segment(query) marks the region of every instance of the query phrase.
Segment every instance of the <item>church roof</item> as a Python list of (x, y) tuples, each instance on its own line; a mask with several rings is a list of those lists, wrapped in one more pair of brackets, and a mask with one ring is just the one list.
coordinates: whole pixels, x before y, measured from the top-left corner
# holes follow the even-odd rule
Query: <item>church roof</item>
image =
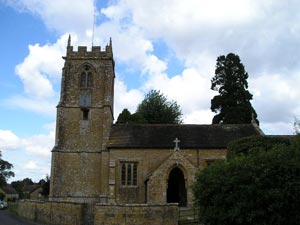
[(179, 146), (182, 149), (201, 149), (226, 148), (229, 142), (240, 138), (255, 135), (263, 135), (262, 131), (259, 128), (252, 124), (225, 124), (203, 125), (193, 125), (153, 124), (134, 125), (126, 124), (116, 124), (112, 126), (110, 138), (107, 147), (110, 148), (156, 148), (173, 149), (175, 145), (174, 141), (177, 137), (180, 141)]

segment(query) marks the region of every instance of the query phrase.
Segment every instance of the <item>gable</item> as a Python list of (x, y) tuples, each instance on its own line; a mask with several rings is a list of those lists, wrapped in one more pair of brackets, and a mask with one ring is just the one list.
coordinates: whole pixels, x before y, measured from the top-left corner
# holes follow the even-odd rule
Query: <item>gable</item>
[(12, 186), (8, 184), (2, 188), (3, 192), (6, 194), (13, 194), (17, 195), (19, 193), (15, 190), (16, 189), (12, 187)]
[(161, 124), (146, 124), (140, 125), (117, 124), (113, 125), (108, 143), (107, 148), (157, 148), (171, 149), (174, 148), (174, 139), (178, 138), (180, 141), (179, 147), (183, 149), (217, 149), (226, 148), (229, 142), (245, 137), (255, 135), (262, 135), (262, 132), (258, 128), (251, 124), (225, 124), (203, 125), (183, 125)]

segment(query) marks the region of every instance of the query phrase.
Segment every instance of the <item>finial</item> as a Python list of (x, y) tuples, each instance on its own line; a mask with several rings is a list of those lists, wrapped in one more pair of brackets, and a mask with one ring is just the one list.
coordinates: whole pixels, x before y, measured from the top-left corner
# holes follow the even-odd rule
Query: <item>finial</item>
[(112, 46), (112, 38), (110, 37), (109, 45)]
[(68, 42), (68, 47), (71, 46), (71, 35), (69, 33)]

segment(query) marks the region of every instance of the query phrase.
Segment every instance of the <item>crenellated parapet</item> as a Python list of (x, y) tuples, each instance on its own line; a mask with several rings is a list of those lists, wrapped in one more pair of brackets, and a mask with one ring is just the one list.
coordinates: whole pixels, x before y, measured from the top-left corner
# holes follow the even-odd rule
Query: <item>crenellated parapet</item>
[(78, 46), (78, 48), (76, 52), (71, 45), (71, 38), (69, 35), (67, 50), (66, 56), (62, 58), (64, 59), (68, 58), (69, 59), (80, 59), (84, 58), (85, 60), (92, 59), (113, 59), (112, 43), (111, 38), (108, 45), (106, 45), (105, 50), (101, 49), (101, 46), (92, 46), (91, 50), (89, 51), (87, 48), (87, 46)]

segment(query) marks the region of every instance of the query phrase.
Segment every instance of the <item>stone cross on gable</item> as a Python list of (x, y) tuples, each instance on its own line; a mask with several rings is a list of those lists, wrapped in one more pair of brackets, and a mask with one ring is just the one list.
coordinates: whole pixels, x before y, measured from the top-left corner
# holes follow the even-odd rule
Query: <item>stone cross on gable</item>
[(180, 140), (176, 137), (177, 138), (173, 141), (175, 144), (174, 150), (176, 151), (180, 150), (179, 144)]

